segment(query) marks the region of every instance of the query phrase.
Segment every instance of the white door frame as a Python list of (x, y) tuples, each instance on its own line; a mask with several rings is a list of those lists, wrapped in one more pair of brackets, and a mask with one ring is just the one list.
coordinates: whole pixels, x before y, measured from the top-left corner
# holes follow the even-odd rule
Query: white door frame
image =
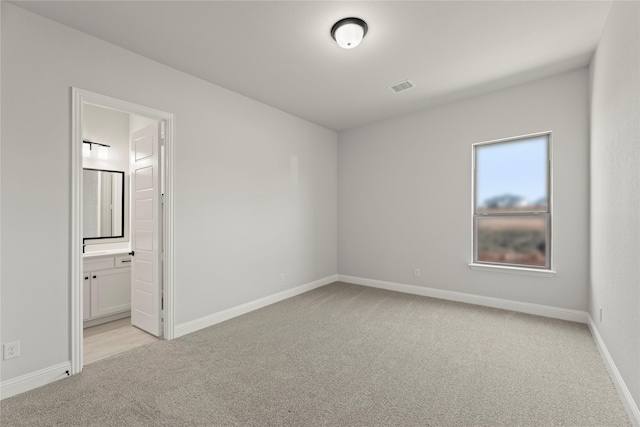
[(73, 87), (72, 92), (71, 185), (71, 292), (70, 314), (71, 320), (71, 374), (77, 374), (83, 370), (83, 324), (82, 303), (83, 299), (82, 278), (83, 269), (82, 248), (82, 170), (83, 166), (82, 149), (82, 104), (88, 104), (154, 119), (165, 123), (165, 143), (163, 172), (165, 179), (163, 215), (164, 219), (163, 236), (165, 247), (163, 267), (163, 292), (164, 304), (163, 315), (164, 319), (163, 338), (169, 340), (174, 338), (174, 325), (173, 228), (173, 163), (174, 115), (169, 113)]

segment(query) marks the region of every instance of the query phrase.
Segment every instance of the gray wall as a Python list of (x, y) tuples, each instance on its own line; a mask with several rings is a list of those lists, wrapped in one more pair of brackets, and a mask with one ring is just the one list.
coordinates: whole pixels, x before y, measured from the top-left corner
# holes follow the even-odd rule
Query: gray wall
[[(340, 274), (435, 288), (583, 311), (587, 310), (588, 256), (588, 74), (586, 68), (519, 86), (345, 132), (339, 135), (338, 268)], [(471, 145), (477, 142), (538, 132), (553, 130), (554, 185), (553, 268), (558, 272), (554, 278), (535, 277), (495, 272), (469, 270), (471, 246)], [(414, 278), (414, 267), (423, 270), (420, 278)]]
[[(71, 87), (77, 87), (176, 114), (175, 155), (175, 313), (176, 325), (337, 273), (336, 247), (337, 137), (336, 133), (254, 101), (2, 2), (2, 106), (2, 189), (2, 272), (2, 342), (21, 340), (21, 357), (1, 362), (3, 381), (70, 360), (70, 279)], [(300, 173), (298, 188), (290, 185), (290, 155), (299, 155)], [(286, 273), (285, 283), (280, 283), (280, 272)]]
[[(592, 100), (591, 111), (591, 276), (589, 311), (605, 344), (636, 403), (640, 407), (640, 84), (640, 33), (638, 25), (640, 4), (636, 2), (614, 2), (591, 67)], [(603, 320), (599, 320), (599, 306), (603, 307)]]

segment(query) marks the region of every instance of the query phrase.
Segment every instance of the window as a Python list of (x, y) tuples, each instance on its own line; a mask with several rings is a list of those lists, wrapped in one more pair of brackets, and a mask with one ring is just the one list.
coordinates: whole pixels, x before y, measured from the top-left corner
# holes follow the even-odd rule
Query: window
[(550, 152), (551, 132), (473, 144), (473, 154), (474, 197), (473, 204), (473, 265), (502, 266), (531, 269), (551, 270), (551, 159)]

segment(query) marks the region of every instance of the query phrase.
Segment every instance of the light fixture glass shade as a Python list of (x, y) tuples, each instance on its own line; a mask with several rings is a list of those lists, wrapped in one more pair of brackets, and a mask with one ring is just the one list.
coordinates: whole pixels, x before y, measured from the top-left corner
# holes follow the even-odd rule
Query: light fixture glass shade
[(364, 35), (364, 31), (362, 27), (353, 23), (349, 23), (351, 24), (346, 24), (338, 28), (335, 33), (336, 41), (340, 47), (346, 49), (350, 49), (355, 47), (359, 45)]
[(84, 143), (83, 144), (83, 157), (85, 158), (89, 158), (91, 154), (91, 148), (90, 144)]
[(98, 149), (98, 158), (104, 160), (108, 159), (108, 147), (103, 146), (99, 146)]
[(331, 35), (336, 41), (339, 46), (345, 49), (351, 49), (359, 45), (366, 34), (368, 29), (367, 23), (358, 18), (346, 18), (337, 22), (333, 27), (331, 31)]

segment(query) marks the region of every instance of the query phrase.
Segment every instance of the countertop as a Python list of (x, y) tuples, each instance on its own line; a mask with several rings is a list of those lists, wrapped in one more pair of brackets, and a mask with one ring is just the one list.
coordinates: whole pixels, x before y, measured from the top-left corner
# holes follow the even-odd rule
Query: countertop
[(129, 254), (130, 250), (131, 249), (110, 249), (112, 250), (96, 251), (91, 251), (83, 253), (83, 259), (101, 257), (101, 256), (105, 256), (124, 255)]

